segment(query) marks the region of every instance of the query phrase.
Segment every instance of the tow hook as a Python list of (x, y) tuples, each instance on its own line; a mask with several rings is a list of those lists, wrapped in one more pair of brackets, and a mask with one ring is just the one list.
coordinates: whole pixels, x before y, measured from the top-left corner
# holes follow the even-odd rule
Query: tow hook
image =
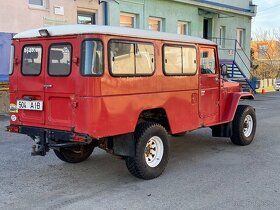
[(45, 156), (46, 154), (49, 150), (48, 146), (47, 146), (46, 142), (42, 141), (43, 140), (38, 137), (35, 137), (34, 139), (35, 145), (32, 146), (32, 150), (31, 155), (34, 156)]

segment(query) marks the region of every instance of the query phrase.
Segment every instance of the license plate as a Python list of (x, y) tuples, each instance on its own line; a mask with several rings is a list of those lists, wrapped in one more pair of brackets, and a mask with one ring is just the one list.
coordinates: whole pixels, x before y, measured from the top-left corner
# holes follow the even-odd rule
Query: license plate
[(43, 109), (43, 101), (37, 101), (33, 100), (35, 101), (18, 100), (17, 103), (17, 108), (21, 110), (29, 110), (42, 111)]

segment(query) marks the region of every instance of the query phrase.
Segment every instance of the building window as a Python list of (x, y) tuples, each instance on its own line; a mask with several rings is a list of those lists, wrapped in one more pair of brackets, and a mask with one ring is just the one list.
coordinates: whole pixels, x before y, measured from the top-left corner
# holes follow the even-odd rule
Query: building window
[(237, 29), (237, 48), (240, 49), (244, 48), (245, 44), (245, 29)]
[(48, 6), (48, 0), (29, 0), (29, 5), (32, 7), (37, 8), (41, 8), (46, 9)]
[(136, 28), (136, 15), (131, 14), (121, 13), (120, 18), (120, 25), (121, 27)]
[(79, 24), (83, 24), (92, 25), (96, 24), (96, 13), (78, 12), (77, 17), (77, 23)]
[(162, 31), (162, 20), (159, 18), (149, 18), (149, 30), (156, 31)]
[(219, 35), (219, 47), (221, 48), (225, 48), (225, 44), (226, 32), (226, 27), (225, 26), (221, 26), (220, 28)]
[(183, 35), (190, 35), (190, 23), (188, 22), (178, 22), (177, 27), (177, 33)]

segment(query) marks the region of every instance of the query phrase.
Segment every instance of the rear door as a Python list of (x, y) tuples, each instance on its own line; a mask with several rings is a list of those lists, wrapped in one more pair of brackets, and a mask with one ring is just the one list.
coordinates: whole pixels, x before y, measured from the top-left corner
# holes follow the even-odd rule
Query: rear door
[[(37, 126), (44, 125), (45, 119), (45, 114), (43, 104), (44, 99), (45, 69), (45, 62), (46, 54), (43, 47), (45, 43), (44, 41), (23, 41), (25, 42), (20, 42), (19, 46), (22, 51), (21, 56), (21, 60), (20, 71), (17, 78), (18, 87), (17, 96), (17, 105), (19, 109), (18, 113), (20, 122), (26, 125)], [(30, 103), (39, 100), (41, 107), (37, 107), (37, 103), (33, 103), (34, 108)]]
[(216, 54), (216, 48), (214, 47), (200, 47), (200, 98), (199, 109), (200, 117), (205, 119), (210, 117), (215, 121), (216, 117), (219, 117), (219, 106), (220, 94), (219, 90), (220, 84), (219, 69), (217, 65), (218, 64)]
[(54, 127), (58, 129), (65, 129), (65, 127), (69, 128), (73, 127), (74, 122), (73, 121), (74, 110), (76, 105), (75, 99), (76, 81), (79, 73), (75, 70), (76, 64), (73, 64), (72, 60), (74, 52), (75, 38), (70, 38), (68, 39), (59, 40), (51, 41), (47, 41), (46, 45), (48, 52), (48, 57), (46, 66), (45, 81), (44, 85), (45, 89), (45, 125), (48, 127)]

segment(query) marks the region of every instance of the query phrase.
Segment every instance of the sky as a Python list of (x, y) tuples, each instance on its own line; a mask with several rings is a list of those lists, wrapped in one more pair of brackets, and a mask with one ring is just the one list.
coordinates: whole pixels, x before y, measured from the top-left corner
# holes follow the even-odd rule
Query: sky
[(269, 30), (275, 28), (280, 28), (280, 1), (278, 0), (253, 0), (253, 3), (257, 5), (258, 5), (258, 9), (257, 16), (254, 18), (253, 19), (252, 32), (254, 33), (258, 31), (259, 30)]

